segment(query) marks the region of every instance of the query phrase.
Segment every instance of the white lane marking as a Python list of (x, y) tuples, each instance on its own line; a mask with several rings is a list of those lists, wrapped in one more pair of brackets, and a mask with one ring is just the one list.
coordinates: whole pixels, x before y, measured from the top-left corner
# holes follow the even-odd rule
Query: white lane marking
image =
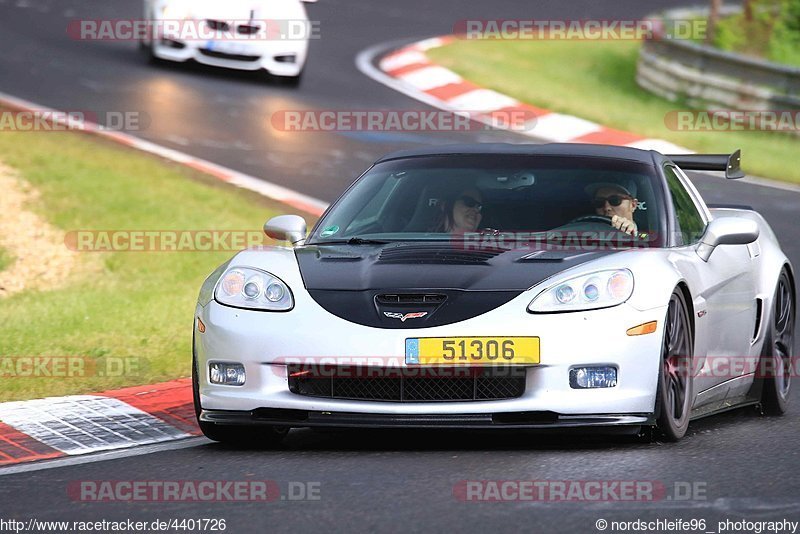
[(472, 112), (487, 112), (519, 105), (518, 101), (508, 96), (489, 89), (477, 89), (455, 97), (447, 101), (448, 105), (456, 109)]
[(380, 67), (385, 71), (392, 71), (413, 64), (426, 64), (430, 62), (427, 57), (423, 52), (411, 50), (389, 55), (380, 61)]
[(602, 130), (602, 126), (593, 122), (573, 116), (555, 113), (551, 113), (537, 117), (537, 124), (531, 134), (554, 141), (559, 142), (566, 142), (584, 135)]
[(73, 466), (144, 455), (173, 450), (195, 447), (212, 442), (204, 437), (191, 437), (173, 441), (120, 450), (108, 451), (79, 456), (73, 456), (4, 467), (0, 467), (0, 476)]
[(418, 42), (413, 45), (413, 48), (420, 51), (426, 51), (430, 49), (439, 47), (445, 44), (446, 40), (441, 37), (433, 37)]
[[(69, 455), (81, 454), (155, 443), (188, 437), (188, 434), (149, 414), (115, 398), (86, 395), (77, 395), (4, 403), (0, 405), (0, 420), (52, 448)], [(118, 424), (135, 418), (138, 428)]]
[(438, 66), (430, 66), (428, 67), (422, 67), (401, 75), (398, 77), (403, 81), (420, 90), (425, 91), (447, 85), (460, 83), (463, 81), (461, 77), (448, 69)]
[[(88, 130), (92, 133), (181, 164), (195, 164), (209, 169), (226, 177), (225, 181), (242, 188), (250, 190), (277, 201), (290, 204), (296, 207), (305, 206), (315, 215), (321, 215), (329, 204), (321, 200), (287, 188), (222, 166), (142, 139), (125, 133), (108, 131), (103, 131), (101, 127), (89, 121), (85, 121)], [(52, 113), (57, 117), (61, 116), (56, 110), (40, 105), (0, 92), (0, 104), (8, 107)], [(66, 125), (66, 118), (54, 121)]]

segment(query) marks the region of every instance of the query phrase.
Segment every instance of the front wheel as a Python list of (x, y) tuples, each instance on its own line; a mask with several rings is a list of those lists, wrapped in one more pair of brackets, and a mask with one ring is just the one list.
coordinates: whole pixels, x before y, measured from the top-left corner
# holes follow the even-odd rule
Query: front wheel
[(682, 292), (676, 288), (670, 299), (666, 315), (655, 407), (656, 419), (656, 428), (666, 441), (677, 441), (685, 435), (689, 423), (692, 395), (692, 370), (693, 344), (686, 302)]
[(774, 297), (772, 311), (765, 326), (765, 339), (761, 359), (761, 364), (758, 373), (763, 383), (761, 402), (764, 413), (771, 415), (781, 415), (786, 411), (791, 383), (793, 360), (794, 332), (795, 314), (791, 283), (787, 273), (784, 269), (778, 281)]
[(274, 76), (274, 78), (278, 83), (280, 85), (288, 87), (297, 87), (301, 84), (303, 73), (305, 71), (301, 71), (298, 75), (294, 76)]

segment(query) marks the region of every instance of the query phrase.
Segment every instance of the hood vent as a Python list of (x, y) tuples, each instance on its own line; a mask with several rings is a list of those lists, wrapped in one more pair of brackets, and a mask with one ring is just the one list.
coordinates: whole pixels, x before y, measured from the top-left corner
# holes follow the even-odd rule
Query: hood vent
[(376, 303), (384, 305), (423, 304), (430, 304), (437, 305), (443, 303), (447, 298), (447, 296), (442, 294), (380, 294), (375, 297)]
[(478, 251), (462, 250), (450, 248), (425, 246), (403, 246), (383, 249), (377, 263), (392, 264), (428, 264), (473, 265), (488, 265), (488, 261), (499, 254), (499, 251)]

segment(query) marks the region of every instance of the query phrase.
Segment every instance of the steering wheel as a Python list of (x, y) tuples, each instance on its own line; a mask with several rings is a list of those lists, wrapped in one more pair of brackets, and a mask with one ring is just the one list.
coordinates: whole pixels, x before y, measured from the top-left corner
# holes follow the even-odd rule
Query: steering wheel
[(572, 224), (584, 222), (600, 223), (605, 224), (611, 225), (612, 218), (607, 216), (601, 215), (588, 215), (584, 216), (578, 217), (569, 222), (568, 224)]

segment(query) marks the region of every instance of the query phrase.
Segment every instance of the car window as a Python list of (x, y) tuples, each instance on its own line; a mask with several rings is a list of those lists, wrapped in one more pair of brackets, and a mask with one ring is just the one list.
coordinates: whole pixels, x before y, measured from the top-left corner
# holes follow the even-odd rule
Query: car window
[(704, 233), (706, 224), (688, 192), (681, 182), (674, 169), (670, 166), (666, 166), (664, 170), (667, 180), (668, 187), (672, 198), (672, 202), (676, 217), (677, 226), (675, 230), (675, 244), (679, 246), (696, 243)]
[(364, 206), (355, 216), (346, 229), (346, 232), (356, 231), (361, 228), (365, 228), (379, 220), (382, 211), (390, 195), (401, 182), (397, 179), (386, 179), (371, 199), (368, 200)]
[(459, 232), (508, 232), (522, 235), (556, 231), (596, 232), (601, 240), (608, 236), (619, 238), (619, 232), (610, 225), (610, 217), (595, 205), (600, 197), (612, 204), (632, 207), (632, 217), (642, 235), (660, 236), (665, 234), (659, 227), (664, 210), (654, 166), (649, 163), (598, 157), (483, 155), (426, 156), (392, 160), (377, 164), (362, 176), (335, 204), (315, 228), (309, 239), (309, 243), (345, 240), (355, 237), (385, 240), (449, 240)]

